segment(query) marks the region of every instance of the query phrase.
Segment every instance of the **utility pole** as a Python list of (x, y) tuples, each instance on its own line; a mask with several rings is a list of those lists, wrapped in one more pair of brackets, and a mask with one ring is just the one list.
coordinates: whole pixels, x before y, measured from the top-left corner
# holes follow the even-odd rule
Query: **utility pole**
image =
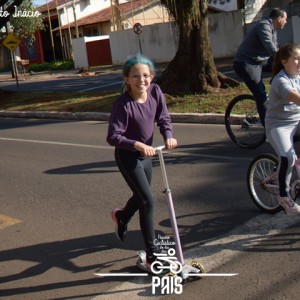
[[(19, 86), (18, 73), (18, 69), (17, 67), (15, 55), (13, 51), (10, 51), (11, 62), (12, 70), (12, 78), (15, 78), (16, 79), (16, 83), (18, 87)], [(9, 33), (9, 29), (10, 25), (8, 21), (5, 26), (6, 28), (6, 32), (8, 36)]]
[(72, 4), (73, 8), (74, 20), (75, 26), (76, 38), (79, 38), (78, 26), (77, 21), (76, 13), (75, 0), (73, 0), (73, 6)]
[(68, 11), (67, 4), (66, 0), (65, 0), (65, 4), (64, 9), (66, 14), (68, 25), (68, 31), (69, 41), (68, 54), (71, 55), (71, 58), (74, 59), (73, 49), (72, 42), (71, 30), (70, 26), (69, 15)]
[(63, 60), (65, 60), (65, 56), (66, 56), (64, 44), (62, 34), (61, 24), (60, 15), (58, 9), (58, 5), (57, 0), (56, 1), (56, 10), (58, 18), (59, 30), (60, 37), (60, 41), (62, 49)]
[(48, 16), (49, 28), (50, 34), (51, 44), (53, 56), (54, 61), (56, 61), (55, 49), (53, 37), (52, 30), (52, 25), (51, 20), (49, 7), (48, 2), (47, 0), (47, 6)]
[(113, 31), (120, 30), (122, 29), (121, 22), (121, 14), (119, 6), (119, 0), (111, 0), (112, 19), (112, 23)]

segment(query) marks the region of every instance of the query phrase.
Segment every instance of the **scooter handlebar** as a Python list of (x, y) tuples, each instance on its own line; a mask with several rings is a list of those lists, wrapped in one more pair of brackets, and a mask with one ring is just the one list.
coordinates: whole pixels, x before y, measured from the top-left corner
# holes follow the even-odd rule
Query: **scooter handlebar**
[(166, 149), (165, 145), (161, 145), (161, 146), (154, 147), (154, 148), (156, 152), (161, 151)]

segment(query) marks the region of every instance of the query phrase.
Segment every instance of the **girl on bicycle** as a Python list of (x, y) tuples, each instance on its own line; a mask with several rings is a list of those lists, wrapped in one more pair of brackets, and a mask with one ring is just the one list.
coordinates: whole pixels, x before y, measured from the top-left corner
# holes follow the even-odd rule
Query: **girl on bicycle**
[(128, 60), (123, 67), (123, 74), (126, 89), (124, 93), (117, 98), (112, 110), (108, 127), (107, 142), (111, 145), (115, 147), (115, 160), (122, 175), (127, 183), (133, 194), (123, 209), (115, 208), (112, 212), (112, 217), (116, 225), (116, 235), (121, 241), (125, 240), (127, 229), (127, 225), (135, 213), (139, 210), (139, 215), (140, 225), (146, 249), (147, 268), (151, 271), (151, 265), (156, 259), (155, 253), (159, 252), (157, 248), (154, 244), (155, 236), (153, 220), (154, 201), (151, 190), (152, 162), (151, 157), (155, 155), (155, 150), (152, 146), (154, 127), (156, 121), (164, 140), (167, 149), (171, 149), (177, 147), (177, 140), (173, 138), (173, 131), (171, 121), (163, 94), (158, 85), (151, 82), (154, 77), (154, 65), (150, 60), (140, 55), (139, 55)]
[(269, 95), (269, 102), (266, 115), (266, 134), (267, 138), (271, 144), (279, 158), (279, 165), (277, 169), (279, 192), (278, 201), (288, 214), (300, 214), (300, 206), (293, 201), (290, 195), (290, 183), (296, 156), (293, 143), (295, 137), (300, 137), (300, 127), (299, 123), (300, 119), (300, 45), (289, 44), (280, 47), (276, 55), (273, 66), (273, 72), (271, 80), (271, 85)]

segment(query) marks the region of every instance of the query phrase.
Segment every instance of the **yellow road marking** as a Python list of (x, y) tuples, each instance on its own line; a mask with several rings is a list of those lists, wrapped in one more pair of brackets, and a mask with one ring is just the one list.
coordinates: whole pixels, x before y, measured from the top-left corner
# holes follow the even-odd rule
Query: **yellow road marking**
[(0, 215), (0, 229), (2, 229), (9, 226), (22, 222), (21, 220), (15, 219), (4, 215)]

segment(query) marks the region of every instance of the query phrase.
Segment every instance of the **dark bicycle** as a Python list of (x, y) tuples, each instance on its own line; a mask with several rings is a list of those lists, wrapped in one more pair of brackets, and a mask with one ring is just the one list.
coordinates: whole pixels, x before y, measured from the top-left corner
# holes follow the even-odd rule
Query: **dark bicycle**
[(253, 96), (249, 94), (244, 94), (237, 96), (230, 101), (226, 109), (225, 114), (225, 126), (228, 134), (232, 141), (237, 145), (242, 148), (251, 149), (257, 148), (265, 142), (266, 138), (265, 134), (265, 130), (260, 121), (259, 116), (257, 111), (256, 102)]

